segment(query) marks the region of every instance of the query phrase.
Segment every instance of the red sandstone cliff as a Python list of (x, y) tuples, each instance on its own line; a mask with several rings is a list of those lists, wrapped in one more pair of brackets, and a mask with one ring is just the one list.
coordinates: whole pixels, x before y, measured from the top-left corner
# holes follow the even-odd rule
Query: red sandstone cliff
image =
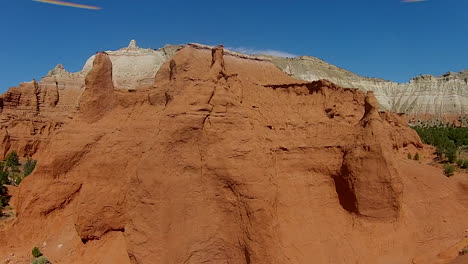
[[(327, 81), (303, 82), (286, 75), (269, 62), (225, 54), (222, 47), (212, 48), (189, 44), (161, 67), (153, 88), (134, 91), (113, 90), (111, 61), (106, 53), (99, 53), (87, 78), (83, 95), (77, 98), (79, 109), (68, 118), (51, 114), (55, 95), (52, 88), (47, 100), (40, 96), (44, 91), (34, 83), (13, 90), (4, 95), (2, 117), (4, 136), (2, 149), (30, 150), (26, 141), (37, 140), (33, 153), (39, 161), (36, 171), (24, 180), (14, 197), (18, 217), (11, 227), (0, 232), (0, 258), (13, 252), (21, 259), (36, 244), (55, 263), (412, 263), (443, 263), (454, 256), (439, 254), (462, 240), (466, 228), (467, 204), (467, 178), (444, 178), (437, 169), (412, 161), (399, 159), (398, 152), (408, 147), (422, 149), (420, 138), (395, 114), (379, 113), (373, 93), (364, 94), (359, 90), (339, 87)], [(53, 129), (29, 135), (21, 132), (37, 123), (48, 126), (56, 118), (62, 120)]]

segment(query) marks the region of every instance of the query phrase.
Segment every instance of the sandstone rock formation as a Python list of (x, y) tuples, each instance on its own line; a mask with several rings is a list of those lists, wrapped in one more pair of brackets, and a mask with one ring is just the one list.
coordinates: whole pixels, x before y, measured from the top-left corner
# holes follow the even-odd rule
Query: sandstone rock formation
[[(113, 65), (113, 79), (115, 87), (119, 89), (138, 89), (151, 87), (154, 81), (154, 76), (163, 63), (175, 53), (181, 46), (173, 45), (168, 45), (158, 50), (146, 49), (138, 47), (136, 41), (132, 40), (127, 48), (123, 48), (116, 51), (105, 51), (109, 55)], [(88, 59), (83, 68), (82, 72), (86, 74), (92, 67), (95, 56)]]
[(380, 79), (363, 77), (313, 57), (303, 56), (302, 57), (290, 58), (268, 57), (274, 64), (287, 73), (297, 78), (308, 81), (313, 81), (321, 79), (326, 79), (344, 87), (352, 87), (360, 89), (364, 91), (373, 91), (380, 105), (383, 110), (407, 114), (418, 119), (432, 119), (436, 118), (440, 121), (444, 120), (444, 116), (449, 119), (464, 117), (468, 116), (468, 70), (457, 73), (448, 73), (438, 77), (427, 75), (418, 76), (410, 80), (409, 83), (397, 83)]
[[(83, 95), (78, 99), (79, 111), (50, 134), (34, 154), (39, 161), (36, 170), (22, 182), (14, 197), (17, 218), (11, 227), (0, 231), (0, 259), (12, 253), (19, 259), (26, 260), (31, 248), (37, 244), (53, 263), (374, 263), (447, 263), (438, 253), (462, 241), (466, 227), (468, 181), (466, 177), (445, 178), (437, 168), (399, 158), (407, 147), (421, 151), (424, 147), (416, 133), (410, 129), (399, 115), (379, 112), (375, 96), (371, 93), (365, 94), (357, 89), (343, 88), (325, 80), (310, 82), (293, 79), (268, 61), (225, 51), (221, 46), (214, 48), (191, 44), (181, 49), (160, 68), (152, 87), (133, 90), (122, 90), (115, 86), (112, 55), (98, 53), (87, 76)], [(22, 113), (41, 116), (41, 104), (27, 98), (23, 100), (11, 92), (7, 101), (18, 109), (15, 123), (30, 122), (19, 118)], [(31, 82), (29, 89), (41, 94), (41, 86)], [(15, 111), (0, 114), (2, 118)]]
[[(459, 125), (468, 126), (468, 70), (457, 73), (450, 72), (439, 77), (424, 75), (413, 78), (407, 83), (397, 83), (380, 79), (363, 77), (313, 57), (305, 56), (294, 58), (284, 58), (259, 55), (259, 57), (250, 56), (230, 51), (226, 53), (246, 58), (262, 60), (269, 60), (283, 71), (296, 78), (307, 81), (313, 81), (325, 79), (344, 87), (351, 87), (366, 91), (373, 91), (382, 110), (407, 114), (409, 121), (415, 125), (420, 124), (443, 125), (455, 122)], [(158, 50), (138, 48), (136, 41), (132, 40), (128, 47), (113, 51), (105, 51), (109, 55), (113, 64), (113, 77), (114, 86), (118, 89), (136, 90), (151, 87), (155, 76), (160, 67), (182, 46), (174, 45), (168, 45)], [(46, 87), (59, 92), (51, 92), (49, 104), (58, 104), (57, 112), (68, 113), (76, 110), (77, 102), (85, 84), (84, 80), (86, 75), (92, 67), (95, 55), (87, 60), (81, 72), (70, 73), (65, 70), (62, 65), (58, 66), (39, 82), (39, 86)]]
[[(80, 109), (81, 96), (88, 97), (90, 93), (85, 92), (86, 78), (89, 74), (98, 55), (93, 55), (86, 63), (81, 71), (74, 73), (67, 72), (62, 65), (58, 65), (38, 82), (34, 81), (20, 84), (17, 88), (10, 88), (0, 99), (1, 118), (0, 137), (1, 144), (0, 154), (3, 158), (10, 149), (18, 150), (21, 156), (31, 156), (36, 153), (40, 145), (47, 144), (49, 137), (54, 130), (72, 119)], [(178, 50), (181, 46), (170, 46), (157, 50), (139, 48), (135, 41), (131, 41), (128, 48), (107, 52), (111, 62), (113, 86), (108, 88), (126, 90), (144, 89), (152, 86), (156, 72), (162, 64)], [(108, 91), (93, 99), (100, 101), (111, 100)], [(88, 89), (100, 88), (101, 82), (91, 85)], [(82, 105), (82, 112), (86, 110), (87, 106)], [(91, 96), (95, 96), (92, 91)], [(97, 75), (101, 75), (100, 71)]]
[[(34, 80), (28, 83), (23, 83), (17, 88), (11, 88), (0, 97), (0, 124), (0, 141), (2, 142), (0, 156), (4, 158), (7, 152), (11, 149), (15, 150), (22, 156), (31, 156), (36, 152), (42, 143), (46, 144), (54, 130), (62, 125), (63, 117), (55, 115), (55, 111), (57, 96), (57, 90), (53, 87), (42, 87)], [(44, 115), (43, 112), (48, 112), (48, 115)]]
[(113, 72), (112, 62), (107, 53), (101, 52), (96, 55), (93, 63), (93, 67), (89, 72), (85, 80), (86, 85), (80, 100), (79, 107), (82, 117), (90, 121), (96, 121), (112, 108), (114, 104), (114, 95)]

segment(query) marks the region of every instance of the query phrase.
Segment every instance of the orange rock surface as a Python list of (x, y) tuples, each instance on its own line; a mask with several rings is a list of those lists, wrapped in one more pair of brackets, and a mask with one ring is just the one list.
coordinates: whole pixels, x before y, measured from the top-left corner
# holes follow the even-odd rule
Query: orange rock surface
[[(339, 87), (328, 81), (305, 82), (292, 78), (267, 61), (224, 53), (222, 46), (211, 49), (198, 45), (187, 45), (166, 62), (156, 75), (154, 88), (130, 91), (114, 90), (112, 82), (112, 64), (106, 53), (98, 53), (93, 68), (86, 78), (86, 88), (77, 99), (79, 108), (68, 115), (58, 115), (52, 111), (56, 94), (52, 89), (44, 101), (35, 82), (12, 90), (3, 95), (2, 132), (4, 153), (15, 148), (23, 155), (32, 154), (39, 162), (33, 175), (27, 177), (15, 192), (13, 202), (18, 215), (13, 224), (0, 232), (0, 260), (27, 261), (32, 248), (37, 245), (53, 263), (267, 263), (447, 263), (455, 258), (454, 252), (463, 247), (468, 213), (468, 178), (460, 173), (447, 179), (439, 169), (403, 158), (401, 152), (408, 148), (424, 152), (424, 147), (416, 133), (407, 126), (403, 118), (395, 114), (379, 112), (375, 96), (355, 89)], [(37, 123), (46, 128), (27, 134)]]

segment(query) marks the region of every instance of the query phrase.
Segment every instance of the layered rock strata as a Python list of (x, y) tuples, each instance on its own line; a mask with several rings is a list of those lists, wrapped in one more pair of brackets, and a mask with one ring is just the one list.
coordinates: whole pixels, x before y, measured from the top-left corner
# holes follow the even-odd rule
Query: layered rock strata
[[(88, 74), (77, 112), (52, 135), (46, 147), (40, 147), (34, 157), (39, 160), (37, 170), (20, 185), (13, 202), (18, 214), (12, 226), (0, 232), (0, 257), (13, 252), (19, 258), (36, 244), (55, 263), (378, 263), (431, 263), (425, 260), (439, 260), (437, 254), (460, 240), (465, 228), (466, 195), (458, 189), (467, 179), (455, 177), (450, 181), (420, 163), (398, 159), (398, 153), (406, 148), (422, 151), (423, 147), (417, 134), (396, 114), (379, 112), (375, 95), (354, 89), (344, 88), (327, 81), (308, 82), (295, 79), (285, 74), (268, 61), (250, 58), (226, 52), (221, 46), (212, 49), (198, 45), (186, 45), (161, 67), (151, 88), (132, 90), (116, 89), (111, 56), (105, 53), (98, 53)], [(35, 102), (28, 100), (28, 108), (37, 109)], [(446, 237), (434, 242), (433, 237)]]
[(296, 78), (308, 81), (313, 81), (321, 79), (326, 79), (344, 87), (353, 87), (365, 91), (373, 91), (378, 101), (380, 106), (383, 110), (407, 114), (417, 122), (417, 120), (431, 120), (437, 123), (451, 121), (461, 119), (465, 123), (465, 117), (468, 116), (468, 70), (457, 73), (450, 72), (441, 76), (437, 77), (430, 75), (423, 75), (413, 78), (407, 83), (398, 83), (376, 78), (369, 78), (358, 75), (313, 57), (303, 56), (295, 58), (288, 58), (268, 57), (274, 64), (287, 73)]

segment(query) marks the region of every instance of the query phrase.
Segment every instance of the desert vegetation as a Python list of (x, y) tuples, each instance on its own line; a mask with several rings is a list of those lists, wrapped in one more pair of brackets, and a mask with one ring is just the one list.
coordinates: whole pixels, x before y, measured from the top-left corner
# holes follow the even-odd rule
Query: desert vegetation
[(48, 260), (42, 253), (38, 247), (34, 247), (32, 250), (32, 255), (34, 259), (33, 258), (32, 264), (49, 264), (50, 262)]
[(443, 168), (444, 174), (445, 175), (448, 177), (449, 177), (453, 176), (455, 171), (455, 167), (453, 165), (449, 164), (445, 164)]
[(0, 216), (3, 216), (3, 209), (8, 206), (10, 197), (7, 187), (4, 185), (11, 185), (18, 186), (24, 178), (32, 173), (36, 165), (37, 161), (33, 160), (29, 157), (22, 163), (20, 163), (20, 159), (15, 151), (10, 152), (4, 161), (0, 161)]
[(0, 217), (3, 216), (3, 210), (9, 203), (10, 196), (9, 196), (7, 187), (2, 183), (0, 181)]
[(440, 163), (444, 163), (444, 174), (449, 177), (454, 175), (455, 165), (460, 169), (468, 169), (468, 128), (462, 127), (414, 127), (414, 128), (421, 138), (424, 143), (436, 147), (436, 151), (437, 159)]
[(468, 253), (468, 246), (464, 248), (459, 252), (459, 255), (467, 255)]
[(19, 158), (15, 151), (11, 151), (13, 152), (9, 153), (4, 161), (0, 161), (0, 182), (4, 184), (13, 185), (18, 186), (24, 178), (32, 173), (35, 168), (37, 161), (33, 160), (29, 157), (21, 164)]

